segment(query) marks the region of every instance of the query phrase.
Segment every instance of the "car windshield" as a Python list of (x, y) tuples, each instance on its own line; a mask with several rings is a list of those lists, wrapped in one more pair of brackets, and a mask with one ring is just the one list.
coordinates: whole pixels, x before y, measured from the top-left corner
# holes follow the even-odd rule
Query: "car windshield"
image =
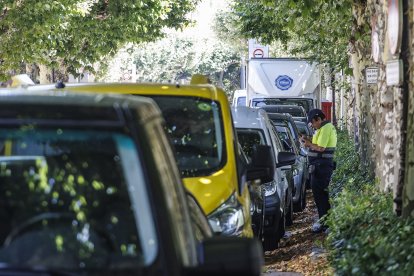
[(303, 134), (309, 136), (310, 134), (309, 130), (306, 125), (305, 123), (297, 122), (295, 122), (297, 127), (300, 134)]
[(176, 152), (178, 165), (183, 177), (191, 177), (208, 175), (222, 167), (225, 159), (225, 151), (224, 136), (220, 107), (217, 102), (203, 98), (197, 97), (157, 96), (151, 98), (153, 98), (161, 109), (167, 125), (167, 132), (169, 133)]
[(51, 269), (59, 271), (120, 271), (141, 268), (153, 262), (157, 254), (157, 239), (145, 182), (135, 144), (131, 138), (122, 133), (112, 132), (62, 129), (37, 129), (33, 126), (25, 126), (18, 129), (0, 130), (0, 263), (2, 267)]
[(288, 127), (294, 137), (292, 138), (297, 139), (299, 139), (299, 137), (296, 137), (296, 131), (295, 133), (294, 128), (291, 122), (287, 120), (279, 119), (272, 119), (272, 120), (275, 125), (275, 126)]
[(292, 143), (291, 138), (288, 133), (289, 130), (286, 127), (276, 126), (276, 129), (279, 137), (282, 142), (284, 149), (284, 150), (288, 151), (292, 151)]
[(262, 131), (263, 130), (255, 129), (237, 129), (237, 134), (238, 140), (245, 154), (249, 157), (251, 157), (253, 152), (253, 146), (259, 144), (263, 145), (265, 144), (264, 135)]
[(295, 105), (302, 106), (305, 110), (307, 112), (312, 109), (312, 104), (313, 100), (311, 99), (303, 99), (283, 98), (256, 98), (252, 99), (252, 106), (255, 107), (259, 107), (267, 105)]

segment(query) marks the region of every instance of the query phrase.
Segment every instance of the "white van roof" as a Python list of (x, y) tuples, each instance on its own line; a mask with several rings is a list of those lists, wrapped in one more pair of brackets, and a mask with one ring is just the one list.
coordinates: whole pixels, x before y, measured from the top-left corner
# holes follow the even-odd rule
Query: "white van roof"
[(233, 117), (234, 124), (236, 128), (241, 128), (262, 129), (266, 129), (266, 125), (265, 123), (268, 118), (267, 112), (261, 109), (253, 108), (242, 106), (238, 106), (231, 109)]

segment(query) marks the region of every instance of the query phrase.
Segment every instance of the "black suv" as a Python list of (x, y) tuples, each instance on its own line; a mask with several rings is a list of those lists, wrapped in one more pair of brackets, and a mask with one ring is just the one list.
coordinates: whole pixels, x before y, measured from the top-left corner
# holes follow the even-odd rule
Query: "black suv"
[(261, 247), (256, 240), (230, 237), (212, 237), (207, 220), (195, 200), (184, 192), (174, 156), (164, 130), (164, 122), (158, 108), (152, 100), (135, 96), (75, 95), (64, 93), (49, 93), (9, 91), (0, 94), (0, 274), (15, 275), (208, 275), (239, 274), (259, 275), (263, 261)]

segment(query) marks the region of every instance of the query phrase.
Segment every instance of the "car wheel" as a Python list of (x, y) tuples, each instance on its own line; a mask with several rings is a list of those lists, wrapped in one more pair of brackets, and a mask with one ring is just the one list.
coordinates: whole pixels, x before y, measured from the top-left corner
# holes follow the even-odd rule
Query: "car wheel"
[(280, 239), (284, 236), (285, 232), (285, 216), (283, 213), (278, 224), (275, 224), (274, 229), (274, 230), (269, 233), (264, 235), (264, 239), (262, 243), (264, 252), (265, 251), (272, 251), (278, 248)]
[(299, 212), (303, 211), (302, 207), (303, 197), (303, 193), (302, 190), (299, 196), (298, 202), (293, 204), (293, 211), (295, 212)]
[(301, 212), (305, 209), (306, 205), (306, 190), (305, 183), (302, 184), (301, 192), (299, 196), (298, 202), (293, 204), (293, 211), (296, 212)]
[(290, 202), (288, 208), (286, 211), (286, 226), (291, 226), (293, 223), (293, 201), (291, 197)]
[(307, 203), (306, 193), (306, 189), (305, 188), (304, 193), (302, 199), (302, 207), (303, 209), (301, 210), (305, 210)]

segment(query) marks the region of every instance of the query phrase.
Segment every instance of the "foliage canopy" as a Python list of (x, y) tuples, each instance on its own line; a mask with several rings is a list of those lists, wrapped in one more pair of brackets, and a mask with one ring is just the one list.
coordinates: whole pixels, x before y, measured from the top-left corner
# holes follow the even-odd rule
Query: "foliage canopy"
[(307, 58), (339, 68), (346, 68), (348, 64), (347, 48), (351, 39), (353, 18), (352, 11), (352, 0), (335, 0), (297, 1), (293, 0), (279, 1), (261, 0), (257, 1), (241, 0), (235, 0), (231, 10), (238, 17), (234, 24), (238, 24), (239, 35), (249, 38), (255, 38), (259, 39), (264, 43), (270, 43), (274, 41), (280, 41), (289, 46), (291, 54)]
[(0, 4), (0, 75), (4, 78), (9, 70), (18, 70), (22, 63), (35, 63), (53, 67), (64, 65), (70, 73), (76, 73), (77, 69), (82, 68), (93, 71), (93, 64), (100, 61), (113, 54), (127, 42), (140, 43), (154, 40), (162, 36), (164, 28), (182, 28), (191, 23), (185, 14), (195, 9), (199, 0), (183, 0), (179, 1), (165, 0), (110, 1), (104, 0), (67, 0), (51, 1), (47, 0), (27, 1), (3, 0)]

